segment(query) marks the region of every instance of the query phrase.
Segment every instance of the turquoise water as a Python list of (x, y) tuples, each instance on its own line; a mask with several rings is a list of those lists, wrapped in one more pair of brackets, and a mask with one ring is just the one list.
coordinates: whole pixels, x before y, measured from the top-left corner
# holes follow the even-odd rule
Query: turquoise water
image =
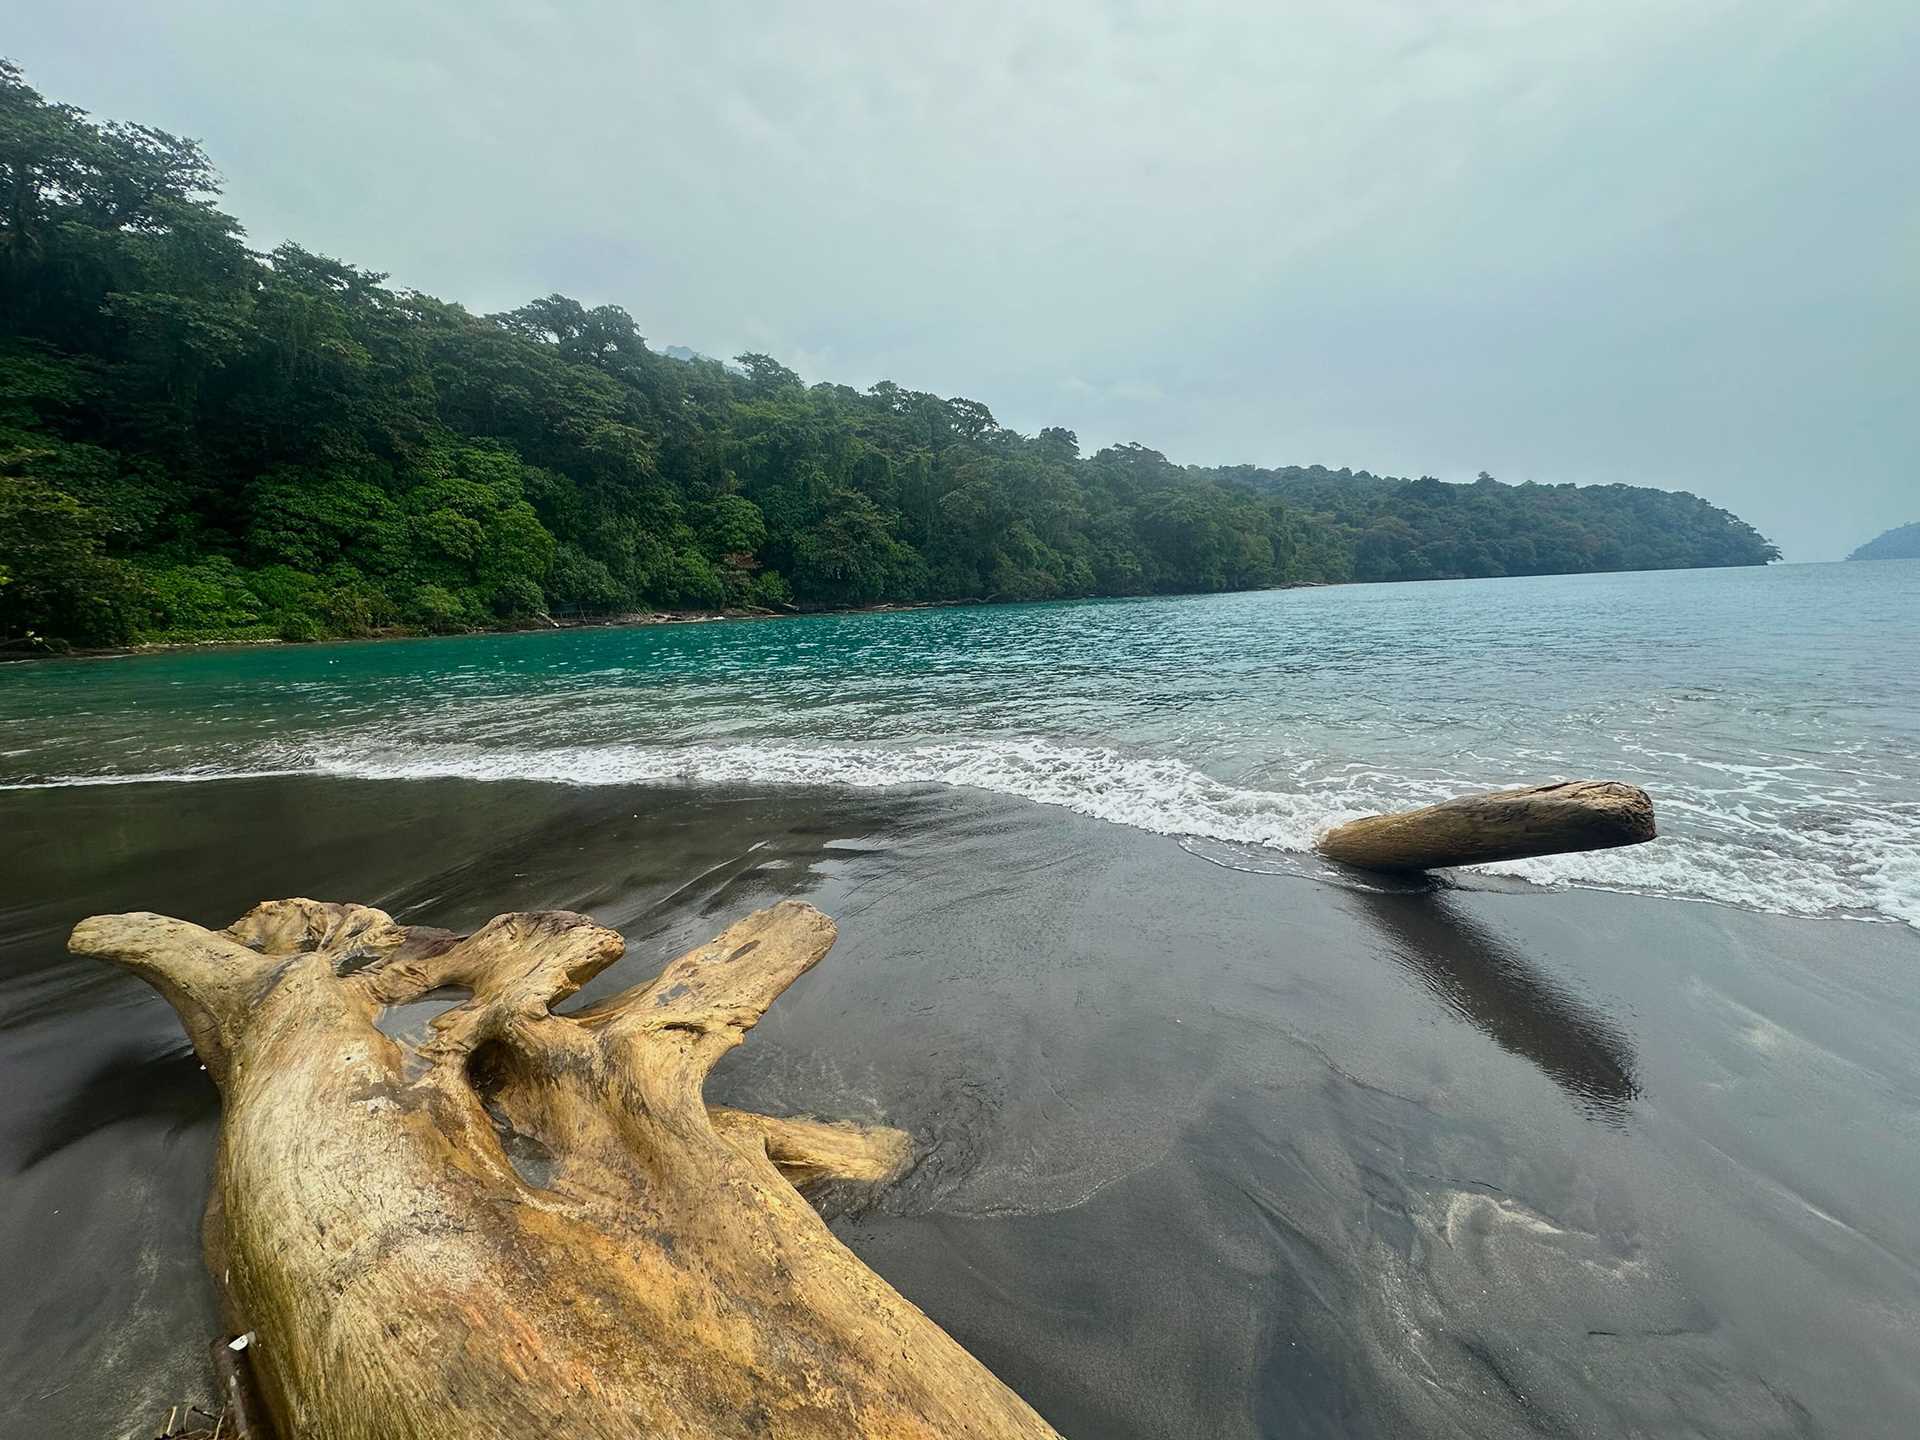
[(1241, 868), (1297, 869), (1316, 829), (1344, 817), (1481, 788), (1577, 775), (1629, 779), (1655, 794), (1664, 837), (1652, 847), (1491, 867), (1527, 882), (1634, 890), (1793, 914), (1920, 922), (1920, 561), (1391, 585), (1141, 600), (976, 608), (320, 646), (199, 651), (0, 668), (0, 782), (14, 787), (307, 772), (377, 778), (549, 779), (584, 785), (648, 782), (974, 786), (1189, 840), (1197, 854)]

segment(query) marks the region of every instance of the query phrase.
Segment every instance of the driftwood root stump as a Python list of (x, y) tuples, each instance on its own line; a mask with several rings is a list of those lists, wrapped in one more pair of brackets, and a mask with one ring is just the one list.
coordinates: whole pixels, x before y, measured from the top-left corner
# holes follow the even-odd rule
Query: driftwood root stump
[[(813, 907), (789, 901), (751, 915), (640, 986), (565, 1017), (550, 1009), (623, 953), (620, 935), (565, 911), (502, 915), (469, 937), (397, 924), (378, 909), (297, 899), (265, 903), (221, 933), (147, 912), (94, 917), (76, 927), (71, 948), (141, 975), (172, 1004), (223, 1096), (223, 1124), (206, 1226), (209, 1262), (235, 1327), (252, 1332), (253, 1369), (273, 1423), (285, 1440), (524, 1440), (528, 1437), (909, 1437), (999, 1440), (1055, 1435), (1036, 1413), (838, 1241), (794, 1185), (824, 1178), (885, 1180), (909, 1162), (908, 1137), (896, 1131), (709, 1109), (701, 1097), (707, 1071), (834, 942), (834, 924)], [(391, 1039), (375, 1025), (383, 1010), (452, 988), (468, 992), (416, 1041)]]

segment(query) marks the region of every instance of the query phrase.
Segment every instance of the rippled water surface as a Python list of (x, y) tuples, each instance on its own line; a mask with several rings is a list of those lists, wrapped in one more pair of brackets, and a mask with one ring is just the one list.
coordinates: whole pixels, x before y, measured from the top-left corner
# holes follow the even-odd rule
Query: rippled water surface
[[(715, 1073), (709, 1098), (762, 1111), (884, 1121), (914, 1136), (917, 1164), (899, 1183), (821, 1200), (841, 1238), (1075, 1440), (1596, 1436), (1909, 1438), (1920, 1406), (1920, 692), (1920, 563), (1418, 585), (159, 655), (0, 666), (0, 1312), (0, 1434), (152, 1436), (179, 1403), (209, 1399), (208, 1345), (223, 1325), (199, 1247), (219, 1103), (168, 1006), (142, 984), (64, 951), (82, 915), (145, 908), (219, 926), (267, 896), (364, 900), (408, 922), (468, 929), (507, 909), (578, 909), (622, 931), (630, 950), (583, 998), (632, 984), (752, 908), (795, 895), (835, 916), (842, 939)], [(1355, 811), (1561, 775), (1621, 776), (1654, 791), (1661, 841), (1434, 888), (1305, 884), (1314, 828)]]
[(0, 783), (35, 785), (303, 772), (348, 776), (558, 780), (585, 785), (660, 781), (964, 786), (998, 791), (1136, 828), (1188, 837), (1200, 854), (1238, 867), (1286, 867), (1327, 821), (1479, 788), (1577, 775), (1628, 779), (1654, 792), (1665, 838), (1654, 847), (1493, 867), (1535, 881), (1636, 890), (1787, 913), (1920, 923), (1920, 561), (1373, 586), (1145, 600), (977, 608), (360, 644), (205, 651), (0, 668)]

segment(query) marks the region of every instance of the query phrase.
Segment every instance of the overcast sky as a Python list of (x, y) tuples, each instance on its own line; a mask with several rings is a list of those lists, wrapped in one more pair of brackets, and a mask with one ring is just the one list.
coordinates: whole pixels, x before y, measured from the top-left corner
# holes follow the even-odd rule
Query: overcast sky
[(1912, 0), (1253, 0), (1231, 5), (1084, 0), (940, 4), (453, 0), (290, 4), (267, 0), (11, 0), (0, 45), (48, 96), (201, 138), (226, 178), (226, 203), (263, 249), (287, 237), (484, 312), (552, 291), (626, 305), (656, 348), (679, 342), (716, 355), (764, 349), (811, 379), (899, 384), (979, 399), (1016, 429), (1065, 424), (1092, 446), (1134, 438), (1186, 463), (1326, 463), (1400, 474), (1646, 484), (1693, 490), (1746, 516), (1796, 559), (1828, 559), (1920, 512), (1920, 4)]

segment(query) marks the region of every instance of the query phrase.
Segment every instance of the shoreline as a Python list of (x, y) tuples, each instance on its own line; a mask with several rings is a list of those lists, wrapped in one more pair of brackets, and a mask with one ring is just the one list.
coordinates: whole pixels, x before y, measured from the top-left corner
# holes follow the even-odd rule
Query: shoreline
[(1261, 854), (1242, 865), (1215, 852), (1222, 843), (1191, 832), (1146, 828), (1056, 802), (987, 786), (913, 778), (871, 786), (830, 779), (799, 782), (727, 779), (638, 779), (592, 782), (523, 775), (488, 777), (450, 773), (374, 775), (290, 768), (191, 774), (143, 774), (67, 777), (43, 781), (0, 781), (0, 797), (96, 791), (161, 791), (180, 786), (244, 786), (279, 783), (395, 787), (472, 786), (614, 795), (629, 791), (690, 799), (738, 789), (780, 798), (818, 793), (850, 805), (857, 798), (877, 804), (940, 804), (944, 799), (1057, 811), (1073, 819), (1171, 842), (1196, 861), (1231, 872), (1318, 885), (1353, 893), (1449, 897), (1554, 895), (1581, 893), (1708, 908), (1772, 920), (1821, 925), (1892, 927), (1920, 939), (1920, 922), (1878, 909), (1838, 906), (1812, 912), (1711, 895), (1683, 893), (1593, 879), (1536, 878), (1481, 866), (1445, 867), (1411, 877), (1350, 869), (1328, 860), (1310, 846), (1260, 845)]
[(1664, 567), (1653, 570), (1554, 571), (1535, 574), (1445, 576), (1395, 580), (1296, 580), (1245, 589), (1175, 591), (1014, 599), (997, 597), (892, 602), (802, 609), (676, 609), (642, 610), (601, 617), (541, 617), (528, 621), (451, 632), (394, 626), (361, 636), (326, 636), (310, 640), (287, 640), (276, 637), (161, 640), (121, 646), (71, 647), (58, 651), (24, 649), (22, 639), (0, 640), (0, 664), (29, 661), (125, 658), (182, 651), (300, 647), (412, 639), (450, 639), (582, 629), (616, 629), (742, 621), (785, 620), (934, 610), (1194, 598), (1217, 595), (1278, 593), (1301, 590), (1591, 577), (1631, 574), (1704, 573), (1732, 570), (1793, 568), (1800, 565), (1838, 563), (1770, 561), (1758, 564)]
[(829, 1202), (835, 1233), (1071, 1437), (1213, 1433), (1246, 1440), (1286, 1427), (1349, 1435), (1582, 1433), (1786, 1433), (1802, 1410), (1836, 1433), (1872, 1435), (1920, 1402), (1920, 1385), (1879, 1316), (1901, 1303), (1920, 1232), (1902, 1199), (1920, 1165), (1920, 1134), (1899, 1100), (1917, 1084), (1909, 935), (1588, 891), (1379, 894), (1207, 864), (1173, 840), (991, 795), (489, 783), (263, 779), (226, 785), (48, 793), (17, 809), (26, 905), (0, 922), (0, 1074), (18, 1097), (0, 1131), (8, 1195), (0, 1254), (18, 1276), (0, 1368), (24, 1413), (48, 1433), (122, 1433), (209, 1389), (204, 1343), (218, 1323), (198, 1237), (217, 1107), (170, 1011), (136, 983), (64, 955), (66, 930), (83, 914), (147, 907), (216, 926), (262, 898), (298, 893), (364, 901), (406, 921), (466, 929), (509, 909), (577, 909), (624, 933), (630, 952), (576, 1003), (631, 984), (726, 920), (790, 895), (838, 918), (841, 941), (714, 1075), (712, 1102), (894, 1123), (915, 1135), (921, 1163), (898, 1185)]
[(885, 603), (806, 610), (777, 611), (764, 609), (676, 610), (639, 611), (604, 617), (539, 617), (534, 621), (446, 632), (395, 626), (359, 636), (326, 636), (310, 640), (286, 640), (278, 637), (160, 640), (121, 646), (73, 647), (60, 651), (19, 649), (17, 641), (0, 643), (0, 663), (52, 660), (113, 659), (174, 652), (279, 647), (293, 648), (417, 639), (460, 639), (484, 636), (609, 628), (630, 628), (743, 621), (788, 620), (822, 616), (868, 614), (1015, 603), (1046, 603), (970, 600)]
[[(782, 629), (724, 623), (724, 612), (649, 612), (575, 620), (578, 633), (497, 635), (457, 644), (338, 644), (151, 654), (122, 669), (45, 665), (0, 673), (9, 748), (0, 779), (17, 785), (308, 770), (369, 778), (545, 779), (593, 785), (671, 781), (974, 785), (1157, 833), (1184, 835), (1228, 864), (1270, 869), (1277, 849), (1305, 855), (1319, 827), (1457, 796), (1576, 775), (1615, 778), (1647, 788), (1669, 821), (1663, 845), (1578, 853), (1495, 868), (1525, 879), (1692, 897), (1777, 913), (1886, 917), (1920, 927), (1920, 880), (1908, 817), (1920, 799), (1907, 741), (1917, 733), (1895, 647), (1850, 641), (1858, 613), (1909, 614), (1913, 577), (1895, 566), (1796, 566), (1779, 575), (1718, 571), (1270, 593), (850, 613)], [(1778, 672), (1818, 664), (1852, 700), (1831, 715)], [(1628, 653), (1623, 636), (1654, 646), (1684, 610), (1716, 644)], [(1753, 615), (1796, 625), (1785, 648), (1755, 638)], [(1451, 654), (1465, 666), (1441, 682), (1433, 658)]]
[[(24, 649), (20, 640), (0, 641), (0, 664), (52, 660), (113, 659), (176, 652), (280, 647), (293, 648), (417, 639), (456, 639), (515, 634), (536, 634), (581, 629), (625, 629), (727, 622), (768, 621), (1021, 605), (1069, 604), (1192, 597), (1225, 594), (1253, 594), (1365, 584), (1416, 582), (1291, 581), (1249, 590), (1195, 591), (1117, 595), (1095, 595), (1030, 599), (977, 598), (893, 602), (801, 609), (665, 609), (589, 617), (541, 617), (528, 621), (451, 632), (394, 626), (359, 636), (325, 636), (309, 640), (288, 640), (277, 637), (158, 640), (122, 646), (70, 647), (60, 651)], [(1455, 579), (1539, 578), (1543, 577), (1451, 577)]]
[(410, 639), (445, 639), (597, 628), (628, 628), (741, 621), (779, 620), (933, 610), (1183, 598), (1229, 594), (1260, 594), (1312, 589), (1437, 584), (1484, 581), (1559, 579), (1593, 576), (1787, 568), (1844, 561), (1773, 561), (1750, 564), (1662, 567), (1651, 570), (1556, 571), (1522, 574), (1442, 576), (1394, 580), (1296, 580), (1245, 589), (1177, 591), (1025, 598), (980, 597), (779, 610), (748, 608), (639, 610), (611, 616), (558, 618), (544, 615), (528, 621), (454, 631), (391, 627), (360, 636), (332, 635), (309, 640), (287, 640), (276, 637), (159, 640), (119, 646), (70, 646), (59, 651), (26, 649), (23, 638), (0, 639), (0, 664), (48, 660), (111, 659), (184, 651), (313, 646)]

